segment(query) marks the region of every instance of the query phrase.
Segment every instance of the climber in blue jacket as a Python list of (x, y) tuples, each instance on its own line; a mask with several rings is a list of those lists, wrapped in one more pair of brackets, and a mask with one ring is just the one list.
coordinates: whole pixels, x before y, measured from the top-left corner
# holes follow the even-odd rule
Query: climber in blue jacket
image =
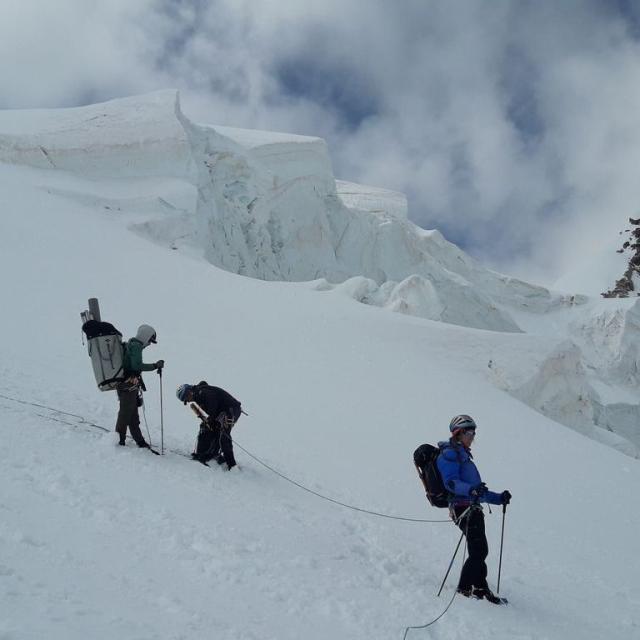
[(467, 538), (468, 557), (463, 567), (457, 592), (466, 597), (483, 598), (495, 604), (502, 604), (503, 600), (490, 591), (487, 581), (487, 567), (485, 561), (488, 554), (488, 545), (485, 532), (484, 515), (480, 503), (508, 505), (512, 495), (506, 490), (501, 493), (491, 492), (483, 482), (473, 459), (470, 448), (475, 436), (477, 425), (469, 415), (458, 415), (451, 420), (450, 427), (451, 439), (439, 443), (441, 452), (437, 459), (437, 466), (446, 489), (449, 493), (449, 501), (451, 517)]

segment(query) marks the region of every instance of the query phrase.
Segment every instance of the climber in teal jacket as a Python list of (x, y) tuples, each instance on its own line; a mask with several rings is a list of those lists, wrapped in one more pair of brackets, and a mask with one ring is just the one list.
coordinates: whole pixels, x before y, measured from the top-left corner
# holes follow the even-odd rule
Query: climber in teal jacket
[(138, 329), (136, 336), (127, 342), (124, 349), (123, 365), (125, 380), (117, 385), (117, 390), (119, 405), (119, 410), (115, 429), (119, 435), (119, 445), (125, 446), (127, 429), (138, 446), (147, 449), (149, 445), (145, 440), (141, 432), (138, 408), (141, 396), (139, 392), (145, 388), (141, 375), (141, 371), (162, 370), (165, 361), (159, 360), (154, 363), (144, 363), (142, 357), (142, 350), (151, 344), (156, 344), (156, 330), (152, 327), (143, 323)]

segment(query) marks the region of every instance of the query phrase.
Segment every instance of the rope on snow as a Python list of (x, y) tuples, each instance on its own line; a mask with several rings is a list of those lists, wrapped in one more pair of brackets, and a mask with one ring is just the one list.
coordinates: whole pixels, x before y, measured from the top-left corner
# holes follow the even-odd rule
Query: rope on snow
[[(302, 490), (322, 499), (342, 507), (355, 511), (371, 515), (388, 519), (410, 522), (425, 523), (450, 523), (450, 519), (444, 520), (436, 520), (415, 518), (391, 515), (351, 505), (322, 494), (299, 483), (272, 467), (250, 452), (235, 440), (232, 440), (241, 450), (258, 463), (276, 475)], [(42, 404), (26, 401), (5, 395), (0, 392), (0, 397), (12, 401), (25, 405), (33, 406), (51, 411), (60, 414), (76, 418), (80, 424), (100, 429), (106, 432), (110, 432), (110, 429), (88, 420), (81, 415), (64, 411)]]

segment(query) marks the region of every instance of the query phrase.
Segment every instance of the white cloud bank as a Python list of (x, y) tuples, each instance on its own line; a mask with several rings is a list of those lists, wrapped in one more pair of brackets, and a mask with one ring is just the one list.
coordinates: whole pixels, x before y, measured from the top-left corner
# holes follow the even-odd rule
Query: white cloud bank
[(338, 177), (408, 192), (412, 220), (428, 228), (439, 228), (470, 252), (503, 270), (551, 282), (598, 249), (607, 255), (617, 248), (617, 232), (640, 207), (640, 183), (635, 174), (640, 162), (640, 127), (635, 125), (640, 108), (640, 51), (637, 19), (627, 2), (436, 2), (412, 0), (394, 4), (375, 0), (326, 0), (322, 2), (165, 0), (114, 1), (100, 4), (76, 0), (59, 0), (55, 3), (5, 0), (0, 8), (0, 108), (69, 106), (167, 87), (181, 88), (185, 111), (195, 119), (229, 125), (289, 131), (326, 137)]

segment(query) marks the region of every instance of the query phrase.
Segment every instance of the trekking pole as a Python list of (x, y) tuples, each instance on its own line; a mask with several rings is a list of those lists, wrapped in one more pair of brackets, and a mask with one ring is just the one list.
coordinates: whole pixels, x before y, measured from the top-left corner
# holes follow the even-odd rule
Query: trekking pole
[(164, 455), (164, 450), (163, 427), (163, 396), (162, 373), (162, 367), (158, 371), (160, 379), (160, 399), (161, 421), (161, 455)]
[(464, 531), (461, 535), (446, 573), (443, 580), (437, 595), (438, 598), (441, 593), (445, 583), (447, 579), (457, 554), (464, 535)]
[(140, 395), (139, 398), (141, 402), (146, 433), (147, 433), (147, 440), (150, 451), (154, 451), (147, 420), (146, 415), (146, 407), (144, 403), (143, 395)]
[(503, 507), (502, 530), (501, 535), (500, 553), (499, 560), (499, 567), (497, 585), (497, 590), (496, 592), (499, 596), (500, 584), (501, 570), (503, 547), (504, 532), (506, 509), (507, 505), (504, 503)]

